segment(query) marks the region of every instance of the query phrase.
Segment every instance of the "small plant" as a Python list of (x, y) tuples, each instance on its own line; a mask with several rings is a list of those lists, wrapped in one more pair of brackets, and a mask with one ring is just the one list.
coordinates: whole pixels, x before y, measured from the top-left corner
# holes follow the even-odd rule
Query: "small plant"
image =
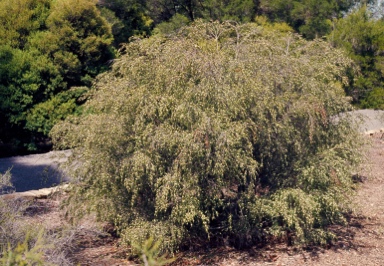
[(159, 266), (166, 265), (174, 261), (173, 257), (172, 259), (167, 259), (165, 255), (160, 256), (161, 251), (160, 247), (161, 243), (160, 241), (155, 241), (153, 237), (149, 237), (144, 243), (140, 244), (133, 244), (133, 246), (137, 251), (139, 254), (143, 262), (143, 266)]
[(3, 174), (0, 173), (0, 195), (5, 194), (11, 193), (15, 191), (15, 189), (12, 183), (11, 182), (11, 172), (10, 174), (11, 169), (9, 169)]
[(28, 233), (23, 243), (18, 243), (16, 247), (12, 248), (10, 243), (8, 243), (8, 247), (3, 253), (0, 259), (0, 263), (5, 266), (18, 265), (18, 266), (35, 265), (49, 265), (44, 260), (44, 250), (46, 247), (44, 244), (43, 235), (43, 231), (41, 230), (38, 235), (36, 242), (35, 242), (31, 248), (30, 243), (30, 236)]

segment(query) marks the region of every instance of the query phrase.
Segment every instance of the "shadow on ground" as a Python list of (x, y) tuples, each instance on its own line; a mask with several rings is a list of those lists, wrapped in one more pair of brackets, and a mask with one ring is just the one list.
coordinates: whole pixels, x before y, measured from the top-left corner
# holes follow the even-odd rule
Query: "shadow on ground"
[(50, 152), (50, 153), (4, 158), (0, 159), (0, 173), (4, 173), (9, 169), (12, 176), (11, 182), (12, 182), (17, 192), (21, 192), (31, 190), (35, 190), (55, 186), (63, 182), (68, 181), (68, 179), (64, 173), (59, 167), (59, 164), (65, 162), (68, 156), (68, 152)]

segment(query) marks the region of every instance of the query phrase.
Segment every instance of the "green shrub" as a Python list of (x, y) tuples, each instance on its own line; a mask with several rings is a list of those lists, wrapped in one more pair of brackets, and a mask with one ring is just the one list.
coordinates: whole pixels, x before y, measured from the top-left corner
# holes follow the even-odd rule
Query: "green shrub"
[(9, 169), (3, 174), (0, 173), (0, 195), (14, 192), (15, 190), (15, 189), (11, 181), (11, 172), (10, 174), (11, 169)]
[(161, 256), (160, 255), (160, 248), (161, 242), (156, 240), (156, 243), (152, 237), (138, 245), (133, 244), (133, 245), (137, 252), (140, 256), (143, 262), (144, 266), (159, 266), (166, 265), (174, 261), (174, 259), (167, 259), (165, 255)]
[(126, 45), (123, 56), (116, 61), (111, 72), (100, 76), (82, 117), (69, 119), (53, 129), (52, 135), (57, 147), (72, 147), (79, 166), (73, 173), (78, 179), (72, 202), (75, 210), (86, 201), (90, 210), (96, 210), (101, 218), (113, 221), (118, 227), (126, 243), (143, 243), (150, 235), (163, 242), (159, 250), (173, 252), (196, 241), (229, 242), (238, 247), (245, 247), (277, 237), (293, 243), (324, 243), (331, 238), (325, 227), (331, 224), (343, 222), (343, 212), (352, 187), (351, 173), (359, 163), (361, 139), (355, 128), (344, 120), (334, 123), (332, 117), (341, 112), (350, 110), (351, 106), (343, 91), (342, 84), (345, 80), (345, 69), (351, 64), (341, 51), (332, 48), (321, 40), (307, 41), (289, 32), (255, 24), (205, 23), (197, 22), (171, 36), (158, 35)]
[(369, 92), (366, 98), (361, 101), (361, 107), (364, 108), (372, 108), (377, 109), (384, 110), (384, 89), (382, 88), (376, 88)]
[(12, 249), (10, 244), (8, 244), (8, 248), (5, 250), (0, 258), (0, 263), (5, 266), (9, 266), (16, 265), (20, 266), (35, 265), (48, 265), (44, 260), (44, 251), (43, 253), (44, 248), (43, 231), (39, 234), (36, 242), (32, 248), (29, 248), (29, 235), (27, 235), (23, 243), (18, 243), (16, 247)]

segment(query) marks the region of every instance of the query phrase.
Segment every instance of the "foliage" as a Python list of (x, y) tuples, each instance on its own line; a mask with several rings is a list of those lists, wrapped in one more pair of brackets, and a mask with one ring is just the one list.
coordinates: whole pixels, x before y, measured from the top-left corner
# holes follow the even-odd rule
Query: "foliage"
[(160, 250), (159, 248), (161, 244), (160, 241), (155, 242), (153, 238), (151, 237), (145, 241), (142, 245), (133, 245), (134, 247), (138, 252), (141, 256), (141, 258), (143, 261), (144, 266), (159, 266), (166, 265), (174, 261), (174, 259), (167, 259), (164, 255), (160, 257)]
[(203, 17), (208, 18), (214, 20), (224, 21), (228, 20), (242, 22), (248, 22), (253, 21), (257, 13), (259, 6), (259, 1), (251, 0), (236, 0), (232, 1), (214, 0), (204, 1), (205, 10), (203, 12)]
[(153, 31), (154, 34), (172, 34), (184, 26), (188, 25), (190, 23), (189, 22), (188, 18), (184, 16), (179, 14), (175, 14), (171, 19), (169, 22), (163, 22), (157, 25), (155, 29)]
[(232, 20), (240, 22), (248, 22), (254, 20), (258, 6), (258, 1), (248, 0), (236, 0), (232, 1), (214, 0), (206, 0), (202, 1), (192, 0), (148, 0), (146, 5), (149, 15), (153, 20), (156, 25), (168, 21), (177, 14), (185, 16), (191, 21), (201, 18), (208, 20), (220, 20), (218, 21)]
[(343, 222), (343, 215), (352, 186), (351, 174), (360, 161), (360, 135), (345, 119), (333, 124), (332, 116), (352, 108), (341, 86), (346, 80), (346, 70), (352, 62), (339, 50), (334, 49), (322, 40), (307, 41), (292, 33), (254, 24), (204, 23), (199, 21), (171, 36), (158, 35), (126, 45), (123, 56), (114, 64), (111, 72), (101, 75), (81, 117), (73, 117), (54, 127), (52, 135), (57, 147), (70, 147), (74, 149), (74, 158), (81, 166), (73, 171), (78, 183), (72, 197), (73, 211), (80, 210), (77, 204), (87, 202), (90, 209), (98, 212), (100, 218), (112, 221), (117, 225), (126, 243), (143, 243), (150, 235), (161, 241), (160, 250), (172, 252), (195, 241), (211, 241), (220, 243), (226, 239), (236, 247), (245, 247), (277, 237), (295, 243), (323, 243), (330, 240), (326, 228), (330, 224)]
[(355, 103), (360, 104), (365, 108), (382, 108), (384, 101), (382, 97), (382, 92), (384, 84), (384, 59), (383, 55), (384, 47), (384, 21), (373, 18), (365, 5), (361, 8), (336, 22), (335, 28), (329, 36), (329, 40), (334, 46), (343, 48), (347, 51), (349, 55), (360, 69), (361, 73), (357, 74), (351, 70), (350, 75), (350, 81), (346, 89), (347, 93), (353, 97)]
[(45, 25), (45, 21), (48, 15), (51, 1), (49, 0), (0, 0), (0, 23), (2, 26), (0, 30), (0, 45), (10, 45), (15, 48), (23, 48), (27, 42), (28, 37), (32, 32), (46, 29)]
[[(116, 0), (104, 0), (98, 2), (103, 8), (113, 11), (113, 13), (103, 12), (109, 21), (113, 23), (115, 27), (115, 46), (127, 42), (129, 38), (135, 35), (150, 35), (152, 29), (161, 24), (169, 22), (174, 16), (179, 15), (186, 17), (191, 22), (197, 19), (203, 19), (207, 21), (225, 21), (250, 22), (254, 21), (256, 16), (265, 16), (272, 22), (283, 22), (288, 24), (297, 32), (301, 34), (308, 39), (320, 38), (325, 36), (330, 33), (335, 19), (341, 18), (347, 13), (354, 9), (360, 4), (364, 3), (376, 8), (378, 7), (376, 0), (271, 0), (235, 0), (231, 1), (223, 0)], [(378, 13), (379, 9), (374, 12)]]
[(11, 143), (17, 147), (19, 142), (33, 150), (38, 142), (47, 138), (48, 133), (55, 122), (69, 114), (78, 111), (80, 93), (73, 93), (72, 86), (90, 86), (93, 78), (99, 73), (109, 68), (108, 61), (113, 57), (111, 28), (96, 7), (96, 2), (92, 0), (68, 0), (62, 1), (40, 0), (18, 0), (17, 2), (6, 0), (0, 0), (0, 23), (5, 26), (0, 29), (0, 142)]
[(85, 96), (83, 96), (88, 89), (85, 87), (72, 87), (70, 90), (64, 91), (57, 94), (48, 100), (44, 102), (36, 104), (28, 113), (26, 119), (26, 123), (25, 128), (29, 130), (39, 132), (48, 135), (52, 127), (58, 122), (62, 120), (67, 116), (81, 113), (81, 107), (79, 107), (81, 102), (85, 101)]
[[(63, 70), (69, 86), (90, 85), (88, 78), (93, 78), (99, 73), (108, 69), (106, 62), (112, 58), (113, 54), (110, 46), (112, 41), (111, 29), (96, 7), (94, 0), (67, 0), (65, 1), (55, 1), (47, 21), (47, 25), (49, 29), (48, 37), (53, 34), (52, 38), (57, 47), (48, 47), (51, 49), (44, 49), (43, 52), (52, 54), (54, 61), (63, 66)], [(38, 43), (34, 43), (38, 47), (42, 46)]]
[(371, 109), (379, 109), (384, 110), (384, 91), (383, 87), (379, 87), (381, 88), (376, 88), (369, 92), (366, 98), (362, 99), (361, 102), (361, 106), (362, 108)]
[(125, 45), (125, 53), (114, 65), (112, 71), (99, 77), (92, 98), (86, 103), (83, 117), (74, 117), (54, 127), (52, 135), (57, 147), (74, 147), (74, 158), (82, 165), (73, 171), (79, 182), (72, 197), (73, 211), (82, 212), (76, 203), (87, 202), (90, 209), (97, 211), (101, 219), (113, 221), (119, 228), (126, 243), (142, 243), (151, 235), (162, 242), (160, 250), (173, 252), (190, 241), (228, 241), (239, 248), (268, 240), (272, 236), (290, 235), (291, 243), (325, 242), (329, 240), (326, 225), (342, 222), (348, 194), (352, 191), (351, 171), (359, 162), (360, 135), (348, 122), (341, 120), (336, 124), (332, 122), (332, 116), (352, 108), (341, 86), (346, 80), (345, 70), (352, 64), (341, 51), (333, 49), (325, 42), (318, 40), (308, 42), (286, 30), (280, 31), (254, 24), (210, 23), (197, 22), (171, 36), (158, 35)]
[(347, 11), (357, 3), (363, 1), (353, 0), (274, 0), (260, 0), (260, 6), (263, 14), (269, 17), (271, 21), (282, 22), (286, 22), (307, 39), (312, 39), (318, 37), (322, 37), (328, 34), (332, 29), (332, 19), (342, 17), (343, 13)]
[(29, 237), (27, 234), (25, 241), (22, 243), (18, 243), (16, 247), (13, 250), (9, 245), (7, 249), (3, 253), (0, 259), (1, 264), (5, 266), (18, 265), (18, 266), (37, 265), (49, 265), (44, 261), (43, 252), (44, 244), (42, 231), (41, 231), (34, 246), (31, 248), (29, 248)]
[(14, 192), (14, 187), (11, 181), (11, 176), (10, 169), (3, 174), (0, 174), (0, 195), (9, 193)]
[[(105, 10), (101, 12), (109, 20), (107, 21), (113, 22), (114, 27), (112, 27), (115, 41), (114, 44), (116, 48), (123, 43), (127, 43), (130, 37), (135, 36), (144, 36), (149, 35), (152, 28), (153, 19), (147, 14), (146, 1), (142, 0), (102, 0), (104, 1), (99, 1), (99, 5)], [(112, 13), (107, 11), (108, 10), (112, 11)]]

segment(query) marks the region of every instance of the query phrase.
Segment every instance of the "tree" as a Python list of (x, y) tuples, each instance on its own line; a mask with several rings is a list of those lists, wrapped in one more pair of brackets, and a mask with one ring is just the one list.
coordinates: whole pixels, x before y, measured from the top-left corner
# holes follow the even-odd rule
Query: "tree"
[(350, 81), (346, 89), (347, 93), (352, 96), (355, 103), (365, 108), (383, 108), (384, 104), (384, 100), (382, 93), (384, 82), (384, 58), (383, 54), (384, 48), (384, 21), (373, 18), (365, 5), (359, 9), (338, 21), (334, 24), (334, 29), (328, 38), (333, 45), (345, 49), (353, 60), (360, 70), (358, 73), (350, 71)]
[(113, 70), (100, 76), (90, 99), (84, 106), (85, 110), (82, 116), (69, 118), (51, 131), (56, 147), (73, 148), (75, 161), (81, 166), (74, 170), (75, 185), (71, 203), (75, 212), (79, 210), (78, 203), (97, 211), (100, 218), (114, 222), (122, 236), (122, 241), (128, 243), (142, 243), (151, 235), (160, 242), (162, 251), (174, 251), (195, 241), (222, 243), (226, 241), (237, 247), (244, 247), (276, 238), (285, 239), (290, 243), (325, 243), (331, 239), (332, 234), (326, 230), (327, 225), (344, 222), (343, 213), (353, 186), (351, 175), (359, 161), (360, 136), (347, 120), (334, 121), (334, 116), (352, 108), (341, 87), (346, 78), (345, 71), (351, 62), (340, 50), (333, 49), (328, 43), (318, 40), (308, 42), (286, 30), (286, 26), (276, 25), (240, 24), (196, 21), (194, 24), (166, 37), (159, 35), (126, 44), (123, 56), (113, 64)]
[(32, 144), (28, 147), (33, 149), (33, 143), (41, 140), (41, 134), (31, 134), (28, 130), (24, 130), (28, 112), (38, 103), (45, 101), (53, 93), (65, 89), (65, 85), (57, 67), (47, 56), (29, 51), (25, 51), (7, 46), (0, 46), (0, 104), (1, 122), (3, 126), (0, 130), (0, 138), (2, 142), (9, 143), (16, 148), (21, 142), (27, 145)]
[(328, 34), (332, 29), (332, 19), (339, 18), (359, 1), (355, 0), (287, 0), (261, 0), (260, 7), (262, 9), (262, 13), (268, 16), (271, 21), (286, 22), (298, 32), (308, 39), (320, 38)]
[(13, 47), (22, 49), (27, 42), (30, 33), (39, 30), (45, 30), (45, 21), (48, 15), (50, 6), (51, 0), (18, 0), (14, 1), (8, 0), (0, 0), (0, 23), (2, 26), (0, 30), (0, 45), (9, 45)]
[[(89, 82), (99, 73), (108, 69), (107, 61), (114, 57), (110, 46), (113, 40), (110, 27), (100, 13), (93, 0), (67, 0), (65, 1), (57, 1), (52, 7), (50, 15), (47, 19), (48, 33), (48, 40), (51, 36), (51, 41), (57, 43), (56, 47), (49, 46), (50, 50), (43, 50), (44, 53), (50, 53), (57, 64), (61, 65), (69, 86), (91, 85)], [(41, 47), (39, 43), (33, 43), (39, 47)], [(38, 39), (42, 42), (42, 37)]]
[(102, 13), (109, 21), (114, 23), (114, 43), (115, 47), (119, 47), (120, 44), (128, 42), (130, 37), (137, 35), (138, 36), (144, 36), (149, 35), (152, 28), (153, 19), (147, 14), (146, 1), (142, 0), (106, 0), (102, 1), (99, 1), (99, 6), (102, 7)]
[(253, 21), (256, 15), (258, 14), (259, 2), (258, 0), (237, 0), (233, 1), (213, 0), (204, 1), (204, 6), (205, 8), (203, 12), (203, 17), (209, 19), (223, 21), (229, 20), (241, 22), (248, 22)]
[[(0, 142), (8, 143), (16, 149), (23, 149), (36, 150), (38, 142), (46, 142), (48, 132), (55, 122), (76, 111), (82, 102), (81, 96), (85, 91), (83, 86), (90, 86), (94, 77), (109, 68), (109, 61), (114, 56), (111, 44), (113, 40), (110, 26), (100, 13), (96, 6), (96, 2), (92, 0), (68, 0), (62, 1), (40, 0), (18, 0), (17, 4), (8, 0), (0, 0), (0, 22), (5, 26), (0, 29), (0, 118), (1, 125), (0, 134)], [(73, 87), (83, 87), (80, 89), (70, 89)]]
[(231, 1), (225, 0), (105, 0), (100, 2), (101, 5), (113, 11), (121, 23), (117, 22), (110, 13), (105, 15), (109, 17), (111, 22), (115, 23), (118, 33), (115, 35), (116, 45), (123, 42), (127, 42), (129, 38), (134, 35), (150, 35), (152, 29), (163, 22), (170, 22), (173, 17), (177, 15), (185, 16), (191, 22), (197, 19), (224, 21), (250, 22), (254, 21), (257, 16), (264, 16), (273, 22), (283, 22), (287, 23), (297, 32), (301, 34), (308, 39), (320, 38), (326, 36), (332, 30), (333, 20), (343, 17), (346, 13), (355, 8), (359, 3), (373, 3), (377, 1), (373, 0), (365, 1), (359, 0), (250, 0), (235, 0)]

